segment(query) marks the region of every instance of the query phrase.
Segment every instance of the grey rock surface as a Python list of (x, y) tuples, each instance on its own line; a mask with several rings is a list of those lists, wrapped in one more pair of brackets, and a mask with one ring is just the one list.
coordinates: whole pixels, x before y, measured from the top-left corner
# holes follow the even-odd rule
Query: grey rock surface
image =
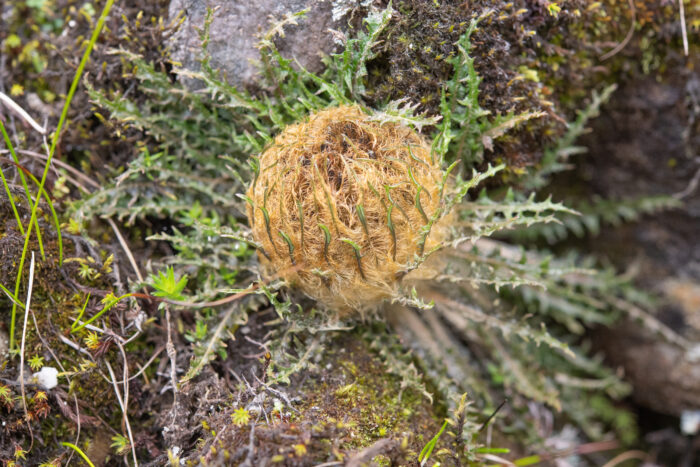
[(623, 84), (592, 125), (593, 131), (582, 141), (590, 150), (582, 175), (594, 192), (611, 199), (632, 199), (640, 196), (659, 195), (675, 196), (683, 201), (683, 207), (646, 217), (639, 222), (607, 231), (592, 242), (592, 249), (613, 260), (623, 270), (633, 263), (639, 272), (637, 279), (642, 287), (664, 297), (655, 314), (657, 319), (689, 343), (687, 349), (666, 341), (658, 335), (651, 333), (636, 321), (625, 321), (615, 327), (598, 333), (599, 343), (606, 352), (609, 363), (624, 369), (627, 379), (633, 383), (635, 401), (658, 412), (676, 416), (687, 410), (700, 410), (700, 240), (700, 188), (695, 181), (700, 173), (700, 73), (680, 60), (668, 59), (668, 70), (661, 80), (654, 76), (645, 77)]
[(331, 30), (343, 30), (344, 18), (356, 2), (321, 0), (172, 0), (169, 7), (169, 15), (172, 20), (182, 11), (185, 19), (179, 30), (171, 40), (172, 57), (186, 68), (192, 70), (198, 69), (198, 58), (201, 48), (199, 33), (204, 24), (208, 7), (214, 9), (213, 20), (211, 24), (208, 49), (214, 68), (221, 70), (230, 84), (240, 87), (253, 87), (258, 79), (260, 55), (257, 46), (261, 36), (277, 21), (281, 20), (287, 13), (295, 13), (305, 9), (309, 10), (304, 18), (299, 19), (298, 25), (284, 27), (285, 37), (277, 40), (277, 47), (286, 58), (295, 58), (303, 66), (312, 71), (322, 70), (321, 55), (331, 53), (335, 47)]

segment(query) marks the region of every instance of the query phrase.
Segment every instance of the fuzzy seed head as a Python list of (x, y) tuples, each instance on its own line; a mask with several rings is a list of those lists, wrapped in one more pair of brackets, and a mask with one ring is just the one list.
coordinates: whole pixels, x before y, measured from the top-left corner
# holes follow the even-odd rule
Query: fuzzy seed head
[(414, 130), (402, 125), (374, 121), (357, 106), (342, 106), (321, 111), (310, 116), (307, 121), (287, 127), (259, 157), (259, 169), (247, 193), (249, 201), (247, 214), (254, 238), (260, 244), (259, 255), (266, 276), (278, 275), (324, 305), (340, 312), (359, 311), (374, 308), (386, 299), (396, 296), (400, 278), (414, 260), (444, 239), (444, 228), (434, 222), (441, 214), (440, 185), (443, 173), (437, 162), (432, 160), (430, 147)]

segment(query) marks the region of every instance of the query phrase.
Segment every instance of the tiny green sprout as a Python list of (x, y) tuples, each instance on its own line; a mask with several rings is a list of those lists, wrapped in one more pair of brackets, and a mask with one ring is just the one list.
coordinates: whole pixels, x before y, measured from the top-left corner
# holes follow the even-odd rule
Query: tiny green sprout
[(85, 344), (88, 349), (92, 350), (96, 350), (99, 346), (100, 342), (100, 338), (98, 334), (95, 332), (89, 331), (87, 336), (84, 339)]
[(185, 339), (190, 342), (202, 341), (206, 338), (208, 330), (208, 326), (204, 320), (198, 319), (195, 324), (195, 332), (188, 331), (184, 334)]
[(294, 450), (297, 457), (302, 457), (307, 454), (307, 449), (305, 445), (300, 443), (293, 446)]
[(131, 447), (129, 439), (119, 434), (117, 434), (111, 438), (112, 442), (111, 446), (118, 455), (124, 455), (130, 451)]
[(87, 262), (81, 262), (79, 268), (78, 275), (83, 279), (91, 281), (91, 280), (95, 280), (100, 277), (101, 274), (90, 266)]
[(232, 422), (237, 426), (243, 426), (249, 423), (251, 417), (249, 411), (242, 407), (235, 410), (231, 416)]
[(550, 16), (557, 17), (561, 10), (561, 7), (555, 2), (553, 2), (547, 5), (548, 14), (549, 12)]
[(194, 225), (198, 221), (199, 221), (204, 217), (204, 213), (201, 205), (199, 201), (195, 201), (192, 205), (189, 210), (183, 211), (182, 215), (179, 220), (186, 226), (190, 226)]
[(180, 459), (178, 455), (174, 453), (171, 449), (167, 450), (168, 461), (169, 465), (174, 467), (175, 466), (180, 466)]
[(118, 303), (121, 298), (116, 296), (111, 292), (110, 292), (99, 302), (104, 305), (104, 309), (103, 310), (105, 311), (110, 309)]
[(185, 297), (181, 294), (187, 284), (187, 275), (185, 275), (178, 280), (175, 276), (173, 266), (169, 266), (165, 271), (158, 271), (157, 275), (150, 274), (149, 278), (151, 282), (151, 286), (156, 289), (153, 295), (179, 301), (184, 301)]
[(34, 355), (36, 356), (31, 357), (28, 363), (32, 370), (36, 371), (40, 370), (43, 366), (44, 362), (44, 358), (38, 355)]
[(7, 408), (11, 408), (13, 405), (12, 393), (9, 387), (2, 384), (0, 384), (0, 403)]
[(15, 34), (10, 34), (5, 40), (5, 45), (8, 49), (11, 48), (16, 48), (20, 46), (21, 44), (21, 39)]
[(335, 391), (335, 395), (338, 397), (343, 398), (349, 397), (357, 393), (357, 387), (355, 383), (351, 383), (340, 388)]
[(61, 199), (70, 193), (70, 189), (67, 185), (67, 180), (64, 176), (60, 176), (54, 184), (53, 194), (56, 199)]
[(102, 271), (108, 274), (112, 272), (112, 268), (111, 267), (114, 261), (114, 254), (110, 254), (103, 262)]
[(24, 450), (19, 444), (15, 444), (15, 448), (14, 453), (13, 455), (15, 460), (26, 459), (26, 455), (27, 451)]
[(68, 225), (66, 229), (70, 234), (75, 235), (80, 235), (83, 229), (83, 228), (82, 224), (75, 220), (76, 219), (71, 218), (68, 223)]

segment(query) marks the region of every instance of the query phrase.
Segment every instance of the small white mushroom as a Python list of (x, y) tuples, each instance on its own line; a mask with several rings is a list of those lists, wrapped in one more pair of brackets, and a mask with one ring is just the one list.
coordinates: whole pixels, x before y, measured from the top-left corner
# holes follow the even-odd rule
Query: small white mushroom
[(39, 386), (46, 390), (54, 389), (58, 384), (58, 369), (51, 367), (43, 366), (40, 371), (33, 374), (33, 378)]

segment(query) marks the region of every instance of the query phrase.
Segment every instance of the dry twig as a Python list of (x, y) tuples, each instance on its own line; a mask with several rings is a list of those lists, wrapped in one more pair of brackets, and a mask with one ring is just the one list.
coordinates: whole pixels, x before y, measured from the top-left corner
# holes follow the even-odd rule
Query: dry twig
[(636, 11), (633, 0), (628, 0), (632, 17), (631, 23), (626, 36), (617, 46), (610, 51), (604, 54), (600, 58), (600, 60), (603, 61), (615, 55), (625, 48), (628, 43), (631, 39), (634, 33), (634, 29), (636, 24)]
[(26, 451), (31, 451), (34, 439), (33, 436), (33, 432), (29, 420), (28, 411), (26, 401), (25, 381), (24, 372), (24, 362), (25, 348), (27, 325), (32, 293), (34, 276), (35, 262), (35, 256), (32, 250), (29, 274), (29, 278), (27, 296), (22, 334), (20, 354), (20, 383), (22, 402), (26, 421), (31, 437), (30, 448)]
[(1, 102), (20, 117), (32, 127), (36, 131), (42, 135), (44, 135), (47, 133), (46, 129), (41, 127), (28, 113), (8, 96), (0, 91), (0, 102)]

